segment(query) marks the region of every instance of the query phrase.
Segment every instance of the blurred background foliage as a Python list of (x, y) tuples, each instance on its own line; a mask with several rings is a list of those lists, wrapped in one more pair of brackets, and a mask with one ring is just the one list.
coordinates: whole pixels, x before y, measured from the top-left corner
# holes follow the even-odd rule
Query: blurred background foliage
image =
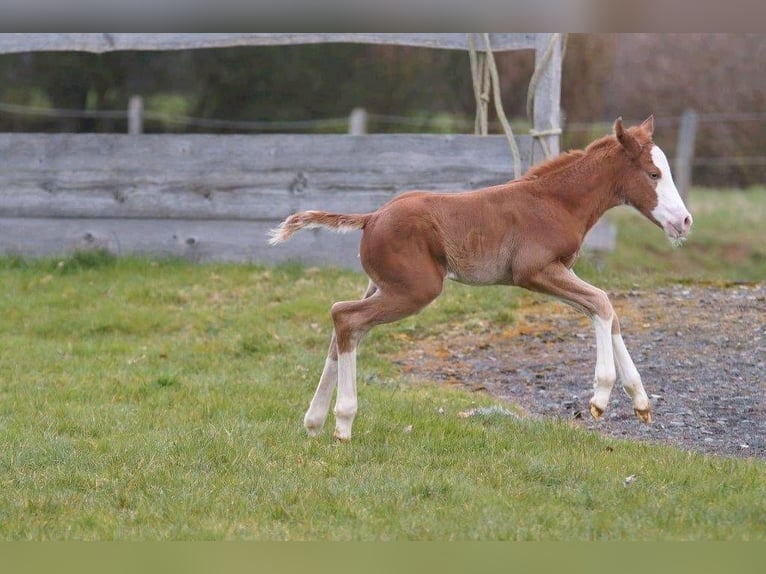
[[(414, 131), (471, 132), (475, 108), (468, 55), (461, 51), (369, 45), (320, 44), (298, 46), (231, 48), (163, 52), (61, 53), (25, 53), (0, 56), (0, 104), (67, 110), (126, 110), (130, 96), (142, 95), (147, 116), (144, 132), (187, 132), (257, 133), (259, 129), (194, 124), (184, 117), (249, 122), (283, 122), (345, 118), (354, 107), (363, 107), (370, 115), (369, 132)], [(695, 149), (698, 157), (746, 158), (742, 161), (695, 165), (694, 180), (697, 185), (740, 187), (763, 185), (766, 180), (766, 159), (762, 157), (766, 130), (766, 36), (759, 34), (704, 34), (569, 34), (562, 76), (562, 110), (565, 130), (563, 148), (580, 147), (609, 130), (617, 115), (633, 122), (653, 113), (658, 119), (658, 136), (672, 151), (679, 115), (689, 107), (701, 115)], [(61, 132), (125, 132), (128, 124), (123, 117), (55, 117), (0, 108), (0, 131)], [(529, 50), (497, 53), (505, 112), (518, 123), (524, 123), (526, 95), (535, 55)], [(276, 130), (281, 131), (344, 131), (343, 126), (324, 124)]]

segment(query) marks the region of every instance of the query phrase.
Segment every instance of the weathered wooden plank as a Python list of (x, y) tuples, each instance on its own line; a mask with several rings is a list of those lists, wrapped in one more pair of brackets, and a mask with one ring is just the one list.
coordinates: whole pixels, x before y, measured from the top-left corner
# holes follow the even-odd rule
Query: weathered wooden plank
[[(452, 191), (480, 188), (510, 180), (511, 160), (504, 136), (378, 134), (359, 136), (331, 135), (160, 135), (79, 134), (0, 134), (0, 217), (92, 217), (257, 220), (278, 219), (300, 209), (372, 211), (402, 191), (413, 189)], [(529, 162), (531, 139), (524, 135), (518, 138), (525, 167)]]
[(536, 41), (535, 66), (540, 68), (540, 74), (535, 80), (534, 86), (530, 85), (534, 90), (533, 118), (534, 130), (539, 134), (533, 148), (532, 160), (534, 164), (546, 159), (544, 143), (548, 153), (551, 157), (559, 154), (559, 145), (561, 126), (560, 117), (561, 113), (560, 104), (562, 64), (562, 45), (561, 34), (537, 34)]
[[(40, 33), (1, 33), (0, 38), (0, 53), (10, 53), (40, 51), (81, 51), (97, 53), (124, 50), (174, 50), (244, 46), (266, 46), (320, 43), (356, 43), (381, 44), (448, 49), (468, 50), (468, 33), (238, 33)], [(533, 49), (535, 33), (491, 33), (490, 37), (493, 51)], [(481, 49), (482, 43), (477, 41), (477, 49)]]
[(290, 242), (276, 246), (267, 245), (268, 233), (278, 222), (229, 220), (99, 219), (0, 218), (0, 253), (36, 257), (61, 256), (75, 251), (101, 248), (118, 255), (133, 254), (160, 257), (179, 257), (198, 262), (217, 261), (272, 263), (292, 261), (313, 265), (332, 265), (361, 270), (358, 258), (358, 246), (361, 233), (337, 234), (321, 229), (306, 230), (294, 236)]

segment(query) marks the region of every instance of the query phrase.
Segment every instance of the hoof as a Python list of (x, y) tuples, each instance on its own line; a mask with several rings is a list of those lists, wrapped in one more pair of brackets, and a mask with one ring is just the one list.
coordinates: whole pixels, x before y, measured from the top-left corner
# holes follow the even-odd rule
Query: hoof
[(590, 413), (592, 417), (596, 420), (600, 420), (603, 415), (604, 411), (604, 410), (598, 407), (594, 404), (590, 402)]
[(346, 443), (350, 442), (351, 436), (349, 435), (342, 434), (338, 431), (336, 430), (333, 435), (334, 440), (341, 443)]
[(652, 422), (651, 412), (649, 408), (641, 410), (639, 409), (634, 409), (637, 416), (641, 421), (648, 424)]
[(319, 435), (324, 425), (324, 420), (313, 420), (307, 416), (304, 418), (303, 425), (309, 437), (315, 437)]

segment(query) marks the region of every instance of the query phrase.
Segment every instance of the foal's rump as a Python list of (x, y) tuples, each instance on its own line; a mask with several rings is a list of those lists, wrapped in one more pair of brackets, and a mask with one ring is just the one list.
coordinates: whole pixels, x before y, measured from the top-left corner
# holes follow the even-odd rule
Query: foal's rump
[(397, 196), (376, 211), (364, 214), (343, 214), (320, 211), (304, 211), (293, 214), (270, 232), (270, 244), (274, 245), (284, 242), (300, 229), (323, 227), (336, 232), (363, 230), (359, 252), (361, 265), (372, 281), (380, 288), (386, 286), (385, 292), (392, 297), (398, 290), (410, 295), (424, 293), (414, 298), (428, 302), (441, 292), (443, 280), (447, 273), (447, 261), (442, 231), (438, 215), (443, 209), (436, 205), (445, 199), (440, 194), (418, 191), (412, 191)]

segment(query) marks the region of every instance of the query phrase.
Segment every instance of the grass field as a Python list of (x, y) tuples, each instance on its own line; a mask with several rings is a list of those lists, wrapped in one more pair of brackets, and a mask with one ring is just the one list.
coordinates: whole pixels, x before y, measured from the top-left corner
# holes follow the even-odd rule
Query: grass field
[[(328, 309), (332, 300), (359, 297), (366, 280), (355, 273), (290, 266), (206, 265), (112, 257), (96, 253), (39, 262), (6, 257), (0, 261), (0, 537), (5, 540), (209, 540), (232, 539), (289, 540), (529, 540), (766, 539), (766, 462), (708, 457), (663, 447), (606, 439), (563, 423), (530, 421), (500, 414), (466, 418), (458, 415), (468, 408), (497, 406), (490, 397), (434, 385), (412, 385), (388, 359), (402, 346), (448, 323), (469, 329), (476, 321), (511, 322), (524, 299), (516, 289), (448, 287), (444, 296), (423, 314), (373, 332), (360, 351), (359, 412), (351, 444), (336, 444), (330, 439), (332, 420), (319, 438), (307, 439), (300, 423), (322, 365), (330, 333)], [(629, 213), (616, 213), (621, 233), (617, 253), (603, 258), (586, 257), (579, 271), (607, 289), (681, 281), (750, 281), (766, 278), (766, 191), (743, 193), (695, 192), (690, 202), (696, 228), (686, 247), (674, 251), (651, 225)]]

